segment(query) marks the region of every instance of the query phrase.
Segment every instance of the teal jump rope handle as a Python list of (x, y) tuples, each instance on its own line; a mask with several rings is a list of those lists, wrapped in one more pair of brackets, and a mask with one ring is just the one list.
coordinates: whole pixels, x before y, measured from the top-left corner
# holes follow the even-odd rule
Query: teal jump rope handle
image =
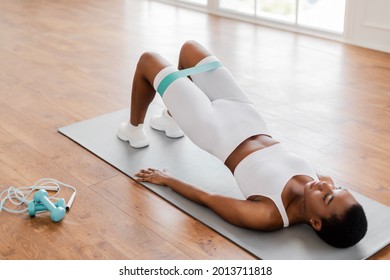
[[(37, 212), (41, 212), (48, 211), (48, 210), (45, 205), (44, 205), (41, 203), (37, 203), (33, 200), (28, 203), (28, 212), (31, 217), (33, 217), (35, 216)], [(60, 198), (53, 204), (57, 207), (61, 207), (66, 208), (66, 204), (65, 200), (66, 199)]]
[(40, 189), (39, 191), (34, 194), (33, 201), (37, 204), (41, 203), (42, 204), (47, 208), (47, 210), (51, 212), (51, 218), (54, 222), (58, 222), (62, 220), (66, 213), (66, 212), (65, 208), (60, 206), (58, 207), (49, 200), (47, 191)]

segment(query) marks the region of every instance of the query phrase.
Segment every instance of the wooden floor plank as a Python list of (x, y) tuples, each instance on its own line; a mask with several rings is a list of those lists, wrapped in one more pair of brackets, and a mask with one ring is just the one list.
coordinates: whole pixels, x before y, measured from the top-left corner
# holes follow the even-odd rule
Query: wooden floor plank
[[(0, 258), (13, 259), (100, 259), (132, 258), (166, 242), (161, 237), (133, 219), (112, 204), (103, 196), (99, 196), (56, 164), (46, 159), (35, 151), (19, 141), (1, 145), (0, 154), (1, 161), (0, 174), (4, 174), (13, 167), (18, 175), (18, 181), (22, 176), (25, 182), (34, 182), (38, 179), (48, 176), (77, 187), (77, 195), (73, 206), (61, 223), (53, 223), (49, 217), (49, 213), (38, 214), (35, 218), (29, 218), (27, 214), (13, 215), (6, 213), (2, 213), (0, 230), (2, 237), (0, 245)], [(61, 196), (68, 200), (71, 196), (71, 191), (61, 190)], [(25, 183), (18, 186), (29, 185)]]
[(83, 182), (88, 185), (107, 179), (119, 173), (111, 166), (97, 159), (98, 158), (59, 133), (56, 129), (46, 129), (38, 125), (32, 121), (26, 121), (25, 117), (12, 109), (8, 106), (0, 105), (0, 121), (5, 130), (27, 144), (30, 148), (34, 149), (53, 163), (62, 168)]
[[(193, 259), (204, 259), (215, 258), (219, 259), (240, 258), (253, 258), (236, 246), (232, 246), (231, 242), (223, 238), (217, 233), (193, 219), (188, 219), (188, 216), (180, 210), (127, 177), (124, 175), (114, 177), (110, 179), (89, 187), (115, 205), (130, 216), (160, 235), (163, 238)], [(174, 250), (173, 259), (177, 254)], [(195, 224), (199, 224), (198, 226), (194, 227)]]

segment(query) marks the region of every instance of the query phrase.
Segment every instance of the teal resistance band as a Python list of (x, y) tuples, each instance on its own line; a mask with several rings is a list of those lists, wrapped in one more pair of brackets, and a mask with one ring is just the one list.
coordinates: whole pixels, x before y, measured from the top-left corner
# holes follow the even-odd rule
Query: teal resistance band
[(208, 71), (213, 70), (222, 66), (222, 64), (218, 61), (214, 61), (212, 62), (193, 67), (174, 72), (167, 75), (160, 83), (157, 89), (157, 91), (162, 97), (165, 91), (171, 83), (180, 78)]

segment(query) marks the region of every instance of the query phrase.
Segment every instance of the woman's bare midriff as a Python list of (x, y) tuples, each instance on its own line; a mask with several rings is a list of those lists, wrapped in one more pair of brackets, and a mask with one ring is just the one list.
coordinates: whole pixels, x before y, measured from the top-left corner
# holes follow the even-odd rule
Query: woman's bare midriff
[(234, 175), (234, 171), (237, 166), (243, 159), (249, 155), (254, 152), (265, 148), (273, 145), (279, 143), (279, 142), (267, 135), (257, 135), (250, 137), (241, 143), (229, 156), (226, 160), (225, 164), (230, 170)]

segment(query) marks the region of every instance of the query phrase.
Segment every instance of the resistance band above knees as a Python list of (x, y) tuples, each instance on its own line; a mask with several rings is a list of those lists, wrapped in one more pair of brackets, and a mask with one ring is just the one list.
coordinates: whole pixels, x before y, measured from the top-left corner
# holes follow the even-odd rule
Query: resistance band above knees
[(165, 91), (171, 83), (180, 78), (196, 74), (213, 70), (222, 66), (222, 64), (218, 61), (212, 61), (214, 62), (207, 63), (177, 71), (169, 74), (164, 78), (163, 79), (158, 86), (157, 91), (162, 97)]

